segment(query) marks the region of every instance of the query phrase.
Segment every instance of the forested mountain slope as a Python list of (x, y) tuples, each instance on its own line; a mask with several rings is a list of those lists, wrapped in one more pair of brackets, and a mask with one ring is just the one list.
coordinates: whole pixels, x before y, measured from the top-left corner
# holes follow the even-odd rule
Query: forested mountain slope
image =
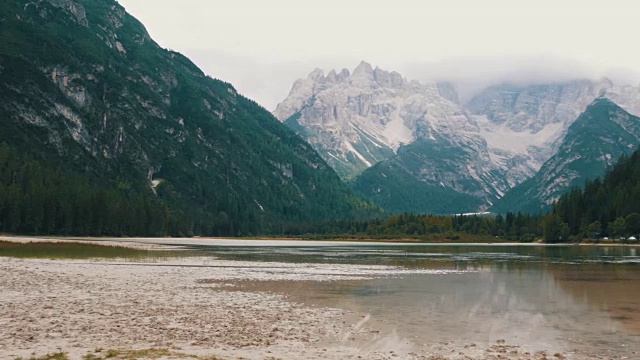
[(623, 156), (617, 164), (601, 179), (600, 178), (590, 181), (582, 188), (575, 188), (561, 197), (555, 205), (553, 211), (545, 220), (545, 236), (548, 241), (558, 241), (562, 237), (567, 240), (567, 235), (598, 238), (604, 236), (615, 238), (634, 236), (640, 238), (640, 150), (636, 150), (631, 156)]
[[(181, 54), (160, 48), (149, 36), (144, 27), (114, 0), (52, 0), (34, 1), (8, 0), (0, 2), (0, 141), (8, 145), (7, 153), (14, 151), (56, 174), (57, 181), (66, 181), (65, 176), (80, 177), (93, 189), (115, 191), (126, 199), (139, 198), (163, 204), (177, 223), (173, 230), (164, 226), (146, 235), (162, 235), (167, 233), (192, 234), (236, 235), (266, 231), (289, 221), (308, 221), (354, 215), (363, 205), (312, 148), (259, 105), (237, 93), (231, 85), (209, 77)], [(68, 232), (102, 234), (106, 231), (68, 229)], [(2, 217), (6, 228), (9, 205), (5, 202)], [(2, 186), (16, 186), (11, 173)], [(0, 165), (17, 173), (27, 171), (5, 164)], [(16, 231), (35, 231), (23, 223)], [(57, 203), (52, 211), (61, 211), (63, 205)], [(24, 183), (20, 190), (25, 194), (29, 191)]]
[(602, 176), (610, 169), (621, 156), (631, 154), (640, 144), (640, 118), (631, 115), (609, 99), (603, 98), (597, 98), (569, 128), (556, 154), (544, 164), (538, 173), (531, 179), (516, 187), (497, 203), (493, 210), (500, 212), (513, 211), (536, 212), (550, 209), (550, 205), (557, 200), (560, 196), (576, 186), (583, 186), (587, 180), (592, 180)]

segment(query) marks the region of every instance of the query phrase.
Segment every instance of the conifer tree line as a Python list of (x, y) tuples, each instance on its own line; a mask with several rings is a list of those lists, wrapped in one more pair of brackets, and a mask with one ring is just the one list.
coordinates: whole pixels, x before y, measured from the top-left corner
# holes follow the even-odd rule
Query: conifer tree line
[(509, 213), (492, 216), (441, 216), (404, 214), (391, 216), (385, 219), (378, 219), (357, 222), (348, 220), (321, 224), (296, 225), (288, 228), (287, 234), (293, 236), (307, 234), (330, 234), (334, 236), (346, 236), (387, 239), (400, 237), (427, 238), (436, 235), (443, 240), (458, 240), (463, 234), (496, 237), (509, 241), (531, 242), (540, 239), (549, 243), (574, 242), (586, 239), (601, 239), (607, 237), (614, 241), (627, 240), (632, 237), (640, 240), (640, 149), (631, 155), (620, 159), (617, 165), (610, 170), (603, 179), (588, 181), (583, 188), (576, 187), (559, 199), (548, 214), (535, 214)]
[(297, 224), (291, 223), (284, 227), (284, 235), (291, 236), (309, 236), (314, 235), (319, 238), (346, 237), (382, 239), (407, 238), (423, 239), (456, 240), (464, 240), (464, 235), (498, 238), (502, 240), (525, 242), (530, 242), (541, 236), (543, 230), (542, 223), (543, 217), (539, 215), (517, 214), (510, 212), (504, 215), (500, 214), (495, 216), (483, 215), (472, 215), (468, 216), (460, 215), (447, 216), (406, 214), (393, 215), (380, 219), (357, 221), (349, 219), (322, 223)]
[(604, 178), (587, 182), (584, 188), (575, 188), (561, 197), (548, 214), (509, 213), (496, 215), (448, 216), (403, 214), (365, 219), (347, 218), (325, 222), (273, 220), (265, 223), (246, 218), (232, 219), (233, 212), (212, 212), (192, 207), (177, 207), (171, 186), (160, 186), (155, 194), (150, 189), (142, 190), (129, 187), (92, 184), (86, 177), (66, 172), (56, 167), (47, 166), (3, 143), (0, 147), (0, 232), (18, 234), (98, 236), (191, 236), (196, 235), (233, 236), (243, 232), (247, 233), (289, 236), (352, 237), (390, 239), (402, 237), (449, 240), (464, 240), (464, 235), (495, 237), (509, 241), (529, 242), (541, 239), (547, 242), (569, 242), (589, 238), (598, 239), (604, 237), (616, 239), (640, 238), (640, 150), (622, 159)]
[(190, 227), (185, 217), (171, 212), (166, 203), (148, 194), (138, 193), (132, 190), (93, 186), (83, 177), (48, 167), (28, 156), (22, 155), (4, 142), (0, 147), (0, 231), (17, 234), (56, 235), (86, 235), (97, 236), (108, 235), (119, 236), (123, 235), (142, 236), (187, 235)]
[(597, 179), (587, 182), (584, 188), (575, 188), (561, 197), (555, 205), (552, 212), (544, 218), (544, 237), (547, 242), (556, 242), (578, 240), (585, 238), (596, 238), (607, 237), (616, 240), (632, 237), (640, 238), (640, 149), (629, 156), (625, 156), (620, 159), (617, 165), (608, 172), (603, 179)]
[[(188, 198), (176, 192), (170, 183), (163, 182), (152, 191), (149, 184), (132, 184), (130, 180), (120, 179), (100, 181), (65, 170), (63, 166), (38, 161), (33, 157), (21, 153), (11, 146), (3, 142), (0, 146), (0, 233), (39, 235), (113, 236), (183, 237), (199, 235), (210, 236), (242, 236), (278, 232), (283, 228), (286, 220), (270, 214), (261, 217), (256, 215), (257, 205), (248, 206), (242, 200), (216, 190), (211, 185), (203, 186), (202, 181), (194, 181), (193, 186), (200, 187), (199, 195), (194, 198)], [(367, 212), (368, 203), (362, 202), (351, 207)], [(290, 219), (300, 218), (310, 213), (299, 214), (292, 211)], [(350, 209), (334, 209), (335, 213), (340, 214)], [(327, 216), (317, 211), (313, 216)], [(380, 211), (375, 207), (372, 212)]]

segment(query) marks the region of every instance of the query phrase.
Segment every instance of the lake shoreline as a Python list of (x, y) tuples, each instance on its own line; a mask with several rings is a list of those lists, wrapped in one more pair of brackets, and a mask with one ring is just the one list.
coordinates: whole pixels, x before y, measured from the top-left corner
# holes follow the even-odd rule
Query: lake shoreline
[(0, 241), (4, 241), (20, 243), (37, 242), (74, 242), (108, 246), (118, 246), (142, 250), (177, 250), (184, 246), (194, 245), (194, 242), (206, 242), (206, 246), (246, 246), (259, 241), (262, 247), (267, 241), (275, 246), (329, 246), (333, 245), (376, 246), (418, 246), (422, 245), (427, 246), (435, 245), (444, 246), (536, 246), (547, 247), (570, 246), (609, 247), (640, 247), (640, 243), (589, 242), (573, 243), (552, 243), (554, 244), (536, 242), (532, 243), (508, 242), (435, 242), (413, 241), (409, 239), (399, 239), (394, 241), (369, 239), (365, 240), (340, 239), (330, 240), (307, 240), (299, 238), (227, 238), (205, 237), (172, 238), (124, 237), (120, 238), (116, 237), (34, 236), (6, 235), (0, 235)]
[[(359, 310), (306, 304), (284, 292), (271, 292), (269, 282), (324, 282), (351, 281), (364, 282), (378, 277), (401, 276), (417, 272), (381, 265), (278, 263), (224, 260), (209, 256), (170, 259), (154, 263), (111, 260), (65, 260), (0, 258), (0, 313), (0, 359), (30, 358), (33, 352), (38, 356), (60, 351), (67, 352), (70, 359), (79, 359), (89, 354), (98, 358), (110, 350), (124, 354), (131, 350), (146, 350), (170, 354), (162, 358), (271, 359), (489, 359), (536, 360), (554, 357), (558, 359), (591, 359), (596, 357), (586, 353), (546, 351), (528, 352), (521, 347), (508, 344), (501, 340), (494, 344), (442, 342), (425, 346), (397, 336), (394, 329), (385, 329), (376, 318), (363, 309)], [(248, 282), (263, 282), (265, 286), (252, 289), (242, 287)], [(48, 241), (52, 238), (21, 237), (20, 241)], [(426, 270), (425, 276), (443, 274), (437, 271)], [(79, 239), (59, 239), (63, 241), (87, 242)], [(116, 242), (128, 246), (137, 246), (141, 244)], [(164, 246), (153, 244), (152, 249)]]

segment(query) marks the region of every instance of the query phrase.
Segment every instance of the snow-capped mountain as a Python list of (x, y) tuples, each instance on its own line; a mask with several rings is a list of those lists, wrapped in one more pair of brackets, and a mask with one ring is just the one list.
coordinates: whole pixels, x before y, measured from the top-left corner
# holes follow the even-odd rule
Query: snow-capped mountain
[(480, 135), (486, 141), (493, 162), (505, 176), (511, 188), (534, 176), (545, 162), (555, 154), (566, 135), (568, 129), (593, 101), (599, 97), (608, 98), (632, 114), (640, 115), (640, 87), (617, 85), (606, 79), (600, 81), (578, 80), (559, 83), (518, 86), (506, 84), (489, 87), (474, 97), (464, 107), (466, 112), (480, 126)]
[(640, 144), (640, 118), (633, 116), (610, 100), (604, 97), (600, 97), (591, 104), (587, 108), (569, 128), (557, 151), (542, 167), (534, 177), (517, 186), (498, 202), (495, 207), (494, 211), (514, 211), (537, 212), (543, 210), (557, 200), (561, 195), (575, 186), (582, 186), (588, 179), (592, 180), (605, 174), (606, 170), (612, 167), (622, 155), (630, 155)]
[(457, 104), (442, 96), (439, 91), (448, 91), (448, 97), (452, 96), (451, 89), (443, 85), (423, 85), (416, 81), (408, 81), (396, 72), (387, 72), (362, 61), (351, 74), (346, 68), (340, 72), (332, 71), (325, 75), (322, 70), (316, 69), (306, 78), (295, 82), (288, 97), (278, 105), (274, 113), (276, 117), (305, 137), (336, 170), (344, 178), (350, 178), (381, 161), (391, 157), (403, 145), (409, 144), (419, 137), (430, 137), (434, 132), (474, 131)]
[(556, 151), (558, 140), (561, 140), (569, 126), (600, 93), (602, 86), (586, 80), (580, 80), (564, 83), (527, 86), (501, 85), (489, 87), (474, 97), (465, 107), (472, 118), (479, 125), (481, 137), (487, 142), (492, 160), (505, 174), (510, 188), (533, 176), (540, 168)]
[[(471, 211), (489, 207), (514, 187), (533, 177), (557, 151), (571, 125), (593, 100), (603, 95), (633, 114), (640, 114), (640, 88), (616, 85), (607, 80), (598, 81), (578, 80), (561, 83), (533, 85), (494, 85), (482, 91), (465, 104), (460, 104), (454, 87), (447, 83), (424, 84), (406, 79), (396, 72), (387, 72), (363, 62), (351, 73), (344, 68), (341, 72), (331, 71), (325, 76), (323, 70), (315, 69), (308, 78), (296, 81), (289, 95), (275, 110), (275, 116), (301, 135), (346, 179), (357, 177), (353, 186), (386, 207), (400, 211), (407, 208), (408, 199), (400, 200), (399, 191), (407, 191), (408, 187), (422, 188), (421, 194), (433, 192), (437, 188), (447, 189), (448, 197), (454, 196), (449, 191), (478, 200), (466, 202), (474, 207)], [(411, 200), (421, 199), (419, 204), (410, 207), (413, 212), (458, 212), (461, 208), (454, 206), (449, 211), (416, 194)], [(392, 184), (389, 175), (391, 171), (402, 172), (402, 185)]]

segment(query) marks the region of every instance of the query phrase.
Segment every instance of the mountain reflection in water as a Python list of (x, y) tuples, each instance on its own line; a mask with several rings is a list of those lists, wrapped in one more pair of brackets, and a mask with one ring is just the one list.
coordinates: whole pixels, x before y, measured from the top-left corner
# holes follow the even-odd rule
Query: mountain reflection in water
[(261, 261), (388, 265), (406, 268), (463, 270), (468, 272), (440, 274), (416, 274), (383, 277), (371, 280), (317, 283), (312, 281), (290, 282), (248, 282), (242, 285), (243, 289), (283, 293), (293, 300), (313, 305), (343, 308), (357, 313), (371, 314), (371, 325), (425, 347), (445, 342), (491, 344), (501, 339), (529, 350), (571, 351), (575, 349), (611, 357), (626, 356), (634, 359), (640, 351), (640, 263), (636, 248), (583, 246), (477, 246), (412, 245), (408, 246), (364, 246), (249, 248), (200, 248), (221, 258)]

